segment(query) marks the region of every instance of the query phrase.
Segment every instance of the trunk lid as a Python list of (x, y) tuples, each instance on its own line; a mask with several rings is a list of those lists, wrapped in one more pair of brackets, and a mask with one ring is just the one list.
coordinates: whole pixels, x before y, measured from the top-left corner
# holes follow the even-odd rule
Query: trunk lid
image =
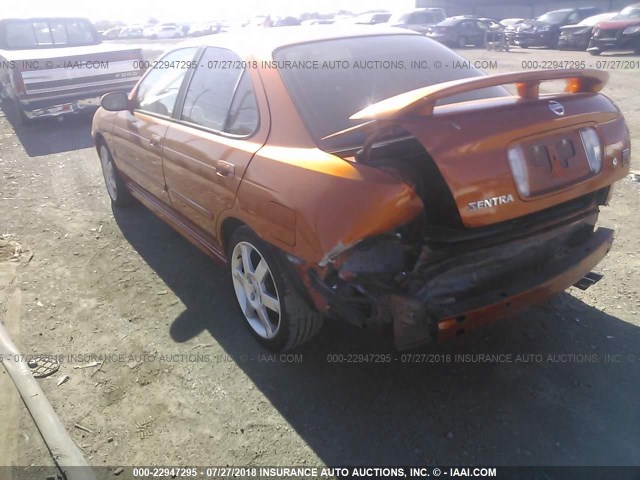
[[(350, 118), (369, 121), (359, 127), (375, 132), (395, 124), (407, 131), (422, 144), (437, 167), (451, 193), (465, 227), (485, 226), (530, 214), (600, 189), (623, 177), (628, 169), (629, 136), (622, 114), (609, 99), (597, 93), (607, 79), (606, 72), (566, 71), (523, 72), (467, 79), (436, 85), (383, 100), (355, 114)], [(446, 97), (475, 89), (515, 82), (519, 96), (508, 96), (437, 106), (437, 102)], [(590, 167), (584, 142), (580, 133), (581, 129), (594, 129), (601, 146), (601, 165), (596, 172)], [(540, 96), (538, 90), (541, 81), (565, 78), (570, 93)], [(509, 154), (510, 150), (519, 151), (518, 155)]]

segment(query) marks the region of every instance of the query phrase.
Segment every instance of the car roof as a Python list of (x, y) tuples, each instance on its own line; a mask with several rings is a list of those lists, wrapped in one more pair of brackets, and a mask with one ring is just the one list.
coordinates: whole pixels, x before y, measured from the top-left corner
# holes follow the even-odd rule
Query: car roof
[(237, 31), (194, 38), (189, 39), (176, 45), (172, 50), (189, 46), (208, 46), (224, 48), (248, 54), (257, 58), (271, 59), (273, 52), (282, 47), (306, 43), (312, 43), (343, 38), (365, 37), (391, 35), (420, 35), (417, 33), (406, 29), (382, 26), (373, 31), (371, 26), (355, 25), (310, 25), (306, 26), (272, 27), (274, 28), (252, 27), (243, 28)]

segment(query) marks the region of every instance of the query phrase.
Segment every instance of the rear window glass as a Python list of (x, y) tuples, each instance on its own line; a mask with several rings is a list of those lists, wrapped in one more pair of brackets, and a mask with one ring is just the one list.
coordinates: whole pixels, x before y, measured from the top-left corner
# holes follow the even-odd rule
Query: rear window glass
[(0, 23), (0, 47), (8, 49), (29, 49), (88, 45), (100, 43), (98, 36), (90, 22), (83, 19), (38, 19), (36, 20), (13, 20)]
[[(419, 35), (382, 35), (368, 37), (348, 38), (295, 45), (282, 48), (275, 52), (274, 57), (287, 87), (308, 129), (320, 147), (332, 151), (360, 146), (364, 140), (364, 134), (359, 132), (324, 140), (325, 136), (357, 125), (364, 122), (349, 120), (351, 115), (374, 103), (395, 95), (427, 86), (447, 81), (483, 75), (481, 71), (464, 64), (464, 59), (439, 43)], [(476, 90), (448, 98), (441, 104), (507, 95), (507, 91), (501, 86)], [(302, 68), (302, 64), (309, 66), (310, 61), (317, 61), (317, 68)]]

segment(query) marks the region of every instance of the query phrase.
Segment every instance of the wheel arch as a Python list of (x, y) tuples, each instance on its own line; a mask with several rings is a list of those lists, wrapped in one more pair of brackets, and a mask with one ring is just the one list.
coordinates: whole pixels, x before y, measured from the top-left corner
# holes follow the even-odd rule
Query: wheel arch
[(104, 144), (108, 149), (109, 147), (105, 138), (103, 134), (99, 132), (95, 132), (95, 138), (94, 142), (96, 150), (99, 154), (100, 147)]
[(224, 256), (228, 254), (229, 243), (236, 229), (242, 226), (246, 226), (251, 227), (244, 222), (233, 216), (231, 216), (224, 219), (221, 225), (220, 230), (220, 244), (222, 248)]

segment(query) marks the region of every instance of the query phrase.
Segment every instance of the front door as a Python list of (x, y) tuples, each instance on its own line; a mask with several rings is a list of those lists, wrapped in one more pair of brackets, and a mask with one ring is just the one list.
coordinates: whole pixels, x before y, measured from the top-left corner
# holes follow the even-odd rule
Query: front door
[(163, 141), (173, 113), (182, 83), (189, 69), (186, 62), (192, 60), (198, 48), (185, 48), (170, 53), (161, 59), (157, 64), (143, 79), (134, 92), (135, 98), (135, 107), (133, 113), (129, 111), (118, 112), (114, 125), (114, 136), (112, 151), (119, 169), (129, 178), (156, 197), (169, 204), (169, 198), (166, 190), (162, 162)]

